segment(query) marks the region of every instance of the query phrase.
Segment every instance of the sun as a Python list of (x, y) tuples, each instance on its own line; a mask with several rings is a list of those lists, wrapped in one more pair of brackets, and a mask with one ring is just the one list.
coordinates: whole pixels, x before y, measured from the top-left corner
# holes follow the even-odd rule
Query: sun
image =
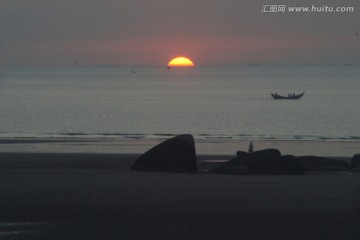
[(193, 67), (195, 66), (193, 62), (193, 60), (192, 62), (189, 58), (183, 57), (178, 57), (174, 58), (169, 62), (167, 66), (170, 67)]

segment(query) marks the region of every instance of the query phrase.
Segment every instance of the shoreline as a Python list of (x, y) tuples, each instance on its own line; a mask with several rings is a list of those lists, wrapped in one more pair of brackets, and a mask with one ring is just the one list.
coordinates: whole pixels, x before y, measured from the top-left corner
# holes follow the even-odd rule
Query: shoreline
[[(136, 160), (141, 155), (137, 154), (119, 154), (97, 153), (6, 153), (0, 152), (0, 174), (10, 175), (17, 172), (30, 174), (38, 172), (86, 171), (95, 172), (101, 171), (111, 173), (116, 172), (120, 173), (149, 174), (188, 174), (190, 173), (179, 173), (155, 171), (132, 171), (131, 167)], [(232, 159), (232, 156), (222, 155), (201, 155), (197, 157), (198, 172), (189, 174), (202, 175), (217, 175), (238, 177), (251, 176), (258, 177), (271, 176), (283, 176), (292, 177), (292, 175), (262, 174), (227, 174), (211, 173), (209, 170), (218, 166)], [(350, 168), (346, 170), (312, 170), (306, 171), (304, 175), (351, 175), (360, 177), (360, 172), (358, 168), (352, 169)], [(350, 164), (352, 158), (342, 157), (328, 157), (328, 159), (346, 162)]]
[[(113, 153), (51, 153), (19, 152), (0, 152), (0, 173), (10, 174), (13, 172), (21, 172), (26, 173), (41, 172), (84, 171), (95, 172), (99, 171), (125, 173), (129, 173), (132, 165), (141, 154)], [(215, 168), (235, 157), (231, 155), (197, 155), (197, 164), (198, 170), (197, 174), (218, 175), (214, 173), (210, 173), (210, 170)], [(306, 171), (304, 175), (358, 175), (359, 171), (357, 170), (348, 169), (343, 171), (336, 170), (332, 171)], [(325, 158), (346, 162), (350, 164), (352, 159), (348, 157), (327, 157)]]
[[(23, 138), (0, 138), (0, 168), (11, 169), (85, 169), (89, 170), (104, 169), (112, 169), (124, 171), (128, 171), (139, 156), (158, 144), (164, 141), (164, 139), (89, 139), (79, 138), (75, 139)], [(351, 160), (354, 154), (359, 153), (354, 149), (360, 149), (360, 142), (346, 142), (292, 141), (277, 141), (253, 141), (256, 150), (274, 148), (278, 149), (282, 155), (293, 155), (297, 157), (306, 156), (314, 156), (347, 162), (351, 165)], [(236, 157), (236, 151), (240, 150), (244, 151), (247, 147), (248, 141), (232, 141), (221, 139), (212, 139), (210, 140), (195, 140), (197, 164), (199, 169), (199, 173), (205, 173), (223, 163)], [(237, 149), (240, 145), (243, 149)]]
[[(235, 156), (237, 151), (246, 151), (250, 142), (253, 142), (255, 151), (260, 149), (275, 148), (279, 150), (284, 155), (304, 156), (311, 155), (316, 156), (344, 158), (350, 158), (355, 154), (360, 153), (360, 141), (341, 141), (297, 140), (232, 140), (219, 138), (213, 139), (195, 139), (196, 153), (200, 156)], [(0, 138), (0, 152), (7, 153), (26, 153), (92, 153), (125, 154), (141, 154), (147, 151), (156, 145), (167, 139), (138, 139), (134, 138), (122, 139), (100, 139), (78, 138), (25, 138)]]

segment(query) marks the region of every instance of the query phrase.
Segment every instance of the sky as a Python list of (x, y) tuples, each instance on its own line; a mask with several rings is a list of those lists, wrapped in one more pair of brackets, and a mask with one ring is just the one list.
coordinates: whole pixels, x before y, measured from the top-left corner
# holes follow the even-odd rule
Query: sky
[[(233, 65), (253, 63), (266, 64), (360, 64), (360, 0), (209, 0), (60, 0), (0, 0), (0, 66), (73, 66), (76, 60), (83, 66), (100, 64), (129, 65), (166, 65), (173, 57), (186, 56), (193, 60), (196, 65)], [(268, 5), (303, 6), (329, 6), (354, 7), (354, 13), (334, 13), (318, 12), (314, 13), (262, 12), (262, 9), (268, 10)]]

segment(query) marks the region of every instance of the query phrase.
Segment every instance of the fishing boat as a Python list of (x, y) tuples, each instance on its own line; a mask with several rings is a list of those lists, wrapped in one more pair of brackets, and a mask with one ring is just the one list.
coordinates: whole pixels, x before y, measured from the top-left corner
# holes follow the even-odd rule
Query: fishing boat
[(279, 95), (276, 93), (271, 93), (272, 97), (275, 99), (289, 99), (293, 100), (300, 99), (304, 94), (305, 93), (297, 94), (299, 95), (295, 94), (288, 94), (288, 96), (283, 96)]

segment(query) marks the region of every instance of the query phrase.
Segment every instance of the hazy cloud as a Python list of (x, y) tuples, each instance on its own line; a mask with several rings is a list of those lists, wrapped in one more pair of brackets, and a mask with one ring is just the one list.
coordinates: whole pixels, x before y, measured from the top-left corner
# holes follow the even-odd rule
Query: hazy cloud
[[(184, 0), (180, 1), (166, 0), (66, 0), (59, 1), (43, 0), (0, 0), (0, 43), (2, 63), (6, 65), (68, 65), (78, 58), (84, 64), (108, 63), (125, 64), (164, 64), (168, 58), (181, 54), (189, 55), (201, 64), (239, 64), (251, 61), (269, 63), (333, 63), (350, 62), (359, 63), (360, 38), (354, 34), (360, 31), (360, 2), (356, 0), (342, 1), (300, 0), (266, 0), (262, 1), (242, 0)], [(333, 6), (352, 6), (356, 10), (352, 13), (262, 13), (261, 8), (267, 4), (294, 6), (328, 5)]]

